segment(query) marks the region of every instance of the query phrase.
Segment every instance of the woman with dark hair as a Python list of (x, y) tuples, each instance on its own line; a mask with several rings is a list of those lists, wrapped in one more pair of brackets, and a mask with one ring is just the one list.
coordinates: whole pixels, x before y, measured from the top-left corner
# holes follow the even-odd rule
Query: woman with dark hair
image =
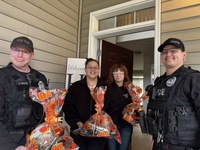
[(118, 116), (118, 121), (117, 126), (120, 133), (121, 139), (122, 144), (117, 143), (114, 139), (108, 139), (107, 141), (109, 150), (128, 150), (129, 144), (130, 143), (133, 130), (133, 126), (123, 119), (123, 114), (122, 114), (124, 107), (130, 103), (132, 103), (131, 97), (128, 92), (128, 91), (125, 86), (127, 84), (131, 82), (129, 78), (127, 69), (125, 65), (121, 64), (114, 64), (110, 69), (108, 80), (107, 79), (108, 83), (112, 85), (114, 92), (115, 99), (117, 100), (117, 104), (118, 110), (117, 114)]
[(74, 140), (76, 144), (80, 147), (80, 150), (103, 150), (106, 142), (106, 138), (96, 137), (87, 137), (75, 134), (73, 131), (83, 126), (88, 119), (94, 114), (96, 113), (95, 108), (95, 100), (91, 97), (91, 92), (94, 88), (102, 86), (107, 86), (107, 89), (105, 94), (105, 98), (103, 110), (110, 115), (114, 123), (116, 123), (117, 119), (116, 111), (116, 102), (114, 98), (113, 91), (110, 85), (101, 80), (98, 75), (99, 75), (99, 64), (97, 60), (90, 58), (86, 60), (85, 65), (85, 75), (84, 79), (78, 81), (72, 84), (68, 90), (68, 92), (66, 96), (65, 103), (63, 107), (63, 111), (65, 115), (65, 119), (71, 128), (71, 130), (70, 134)]

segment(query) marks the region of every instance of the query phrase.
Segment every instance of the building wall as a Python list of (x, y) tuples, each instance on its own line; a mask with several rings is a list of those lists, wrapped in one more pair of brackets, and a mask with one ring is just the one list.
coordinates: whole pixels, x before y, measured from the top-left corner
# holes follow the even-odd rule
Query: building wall
[[(174, 37), (180, 38), (184, 43), (188, 54), (188, 58), (185, 62), (185, 64), (190, 66), (195, 69), (200, 70), (200, 63), (199, 59), (200, 55), (200, 1), (198, 0), (189, 0), (191, 1), (183, 0), (162, 0), (161, 11), (161, 42), (164, 42), (167, 38)], [(164, 66), (162, 65), (161, 65), (161, 71), (163, 74), (164, 70)]]
[[(82, 8), (81, 33), (80, 53), (80, 57), (83, 58), (87, 57), (88, 47), (89, 17), (90, 12), (129, 1), (130, 0), (105, 0), (101, 1), (97, 0), (82, 0), (82, 7), (80, 5), (78, 0), (13, 0), (15, 1), (7, 0), (0, 0), (0, 45), (0, 67), (7, 65), (10, 60), (9, 55), (9, 47), (11, 42), (15, 37), (23, 35), (28, 37), (33, 41), (35, 49), (35, 56), (31, 63), (31, 66), (45, 74), (50, 81), (50, 87), (56, 87), (60, 88), (65, 86), (66, 63), (68, 57), (77, 57), (79, 8)], [(161, 42), (170, 37), (174, 37), (181, 38), (185, 44), (188, 54), (188, 58), (185, 63), (200, 71), (200, 60), (199, 62), (200, 52), (199, 46), (200, 40), (200, 0), (194, 0), (186, 1), (180, 0), (162, 0), (161, 15)], [(161, 64), (161, 72), (164, 72), (164, 68)]]
[(68, 57), (76, 57), (77, 47), (77, 42), (79, 7), (79, 0), (13, 0), (0, 0), (0, 19), (1, 17), (0, 26), (0, 67), (7, 65), (10, 60), (9, 54), (10, 50), (9, 51), (10, 44), (13, 39), (18, 36), (27, 36), (33, 41), (35, 50), (35, 54), (34, 58), (31, 63), (31, 66), (36, 69), (45, 74), (50, 81), (50, 87), (61, 88), (65, 86), (66, 63)]
[(89, 26), (89, 22), (90, 12), (92, 12), (98, 10), (115, 5), (129, 1), (130, 0), (83, 0), (82, 14), (81, 27), (81, 38), (80, 53), (80, 57), (83, 58), (87, 57), (88, 51), (88, 42)]

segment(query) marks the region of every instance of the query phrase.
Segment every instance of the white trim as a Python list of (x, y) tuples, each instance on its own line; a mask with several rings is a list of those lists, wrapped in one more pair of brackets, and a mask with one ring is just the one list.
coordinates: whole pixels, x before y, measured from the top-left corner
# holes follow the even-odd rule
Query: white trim
[(80, 43), (81, 38), (80, 40), (81, 36), (81, 26), (82, 12), (82, 7), (83, 3), (82, 5), (82, 0), (79, 0), (79, 14), (78, 21), (79, 19), (78, 24), (78, 34), (77, 38), (78, 36), (77, 41), (77, 51), (76, 58), (79, 58), (80, 54), (80, 45), (81, 41)]
[(122, 42), (124, 42), (136, 40), (144, 39), (144, 37), (147, 38), (154, 38), (155, 36), (155, 31), (154, 30), (150, 30), (150, 31), (141, 32), (137, 33), (124, 35), (120, 36), (117, 37), (116, 41), (117, 43)]
[[(96, 58), (97, 60), (97, 51), (100, 39), (106, 38), (119, 35), (123, 35), (141, 31), (142, 32), (146, 30), (155, 30), (155, 35), (154, 42), (155, 40), (154, 46), (155, 44), (154, 53), (154, 75), (156, 76), (160, 75), (160, 56), (158, 52), (157, 53), (157, 48), (160, 42), (160, 4), (161, 6), (160, 0), (134, 0), (110, 7), (90, 13), (89, 31), (88, 50), (88, 57)], [(146, 22), (129, 25), (124, 26), (105, 30), (101, 31), (98, 31), (99, 21), (100, 19), (104, 19), (118, 15), (130, 12), (144, 8), (150, 7), (155, 5), (156, 13), (155, 11), (156, 17), (155, 15), (156, 20), (154, 21), (146, 21)], [(143, 37), (144, 39), (147, 37)]]
[(93, 36), (98, 39), (106, 38), (111, 37), (122, 35), (138, 32), (140, 32), (154, 29), (155, 23), (155, 22), (153, 19), (152, 21), (148, 21), (140, 23), (132, 24), (124, 26), (113, 28), (109, 29), (96, 32), (93, 32)]
[(159, 0), (155, 0), (155, 16), (156, 14), (155, 19), (156, 17), (155, 21), (156, 19), (155, 26), (155, 31), (154, 46), (154, 77), (157, 78), (155, 77), (160, 76), (160, 54), (157, 50), (158, 46), (159, 48), (160, 42), (160, 31), (161, 15), (161, 1)]

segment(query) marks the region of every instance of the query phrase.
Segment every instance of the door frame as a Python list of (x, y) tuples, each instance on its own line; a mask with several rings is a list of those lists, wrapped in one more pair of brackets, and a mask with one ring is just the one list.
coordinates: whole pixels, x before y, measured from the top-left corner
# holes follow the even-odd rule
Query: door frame
[[(93, 12), (90, 13), (89, 29), (88, 50), (88, 58), (93, 58), (98, 59), (97, 52), (99, 50), (100, 42), (101, 44), (101, 39), (111, 37), (129, 34), (131, 33), (138, 32), (144, 33), (144, 31), (149, 30), (154, 31), (151, 35), (147, 34), (146, 35), (149, 37), (145, 37), (144, 34), (140, 34), (143, 36), (136, 36), (138, 40), (139, 39), (143, 39), (148, 38), (150, 37), (149, 36), (154, 38), (154, 76), (160, 76), (160, 54), (157, 50), (157, 48), (160, 44), (160, 24), (161, 8), (161, 4), (160, 0), (134, 0), (110, 7)], [(112, 17), (130, 12), (134, 10), (139, 10), (143, 8), (149, 7), (151, 6), (155, 6), (155, 20), (148, 21), (129, 25), (118, 27), (113, 28), (100, 31), (98, 31), (99, 24), (99, 20), (105, 19), (111, 17)]]

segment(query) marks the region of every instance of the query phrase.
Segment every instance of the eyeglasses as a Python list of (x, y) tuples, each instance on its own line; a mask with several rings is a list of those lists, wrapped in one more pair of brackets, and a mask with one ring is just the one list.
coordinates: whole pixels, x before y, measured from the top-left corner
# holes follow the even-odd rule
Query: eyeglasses
[(114, 76), (119, 75), (124, 75), (124, 72), (113, 72), (113, 74)]
[(86, 67), (86, 69), (91, 70), (99, 70), (99, 67), (94, 67), (88, 66), (90, 67)]
[(20, 52), (24, 55), (28, 55), (32, 53), (31, 52), (27, 50), (22, 50), (15, 48), (13, 48), (11, 49), (14, 54), (19, 54)]
[(173, 54), (178, 52), (180, 49), (176, 48), (170, 48), (168, 49), (162, 49), (164, 50), (160, 53), (163, 55), (166, 55), (168, 52)]

